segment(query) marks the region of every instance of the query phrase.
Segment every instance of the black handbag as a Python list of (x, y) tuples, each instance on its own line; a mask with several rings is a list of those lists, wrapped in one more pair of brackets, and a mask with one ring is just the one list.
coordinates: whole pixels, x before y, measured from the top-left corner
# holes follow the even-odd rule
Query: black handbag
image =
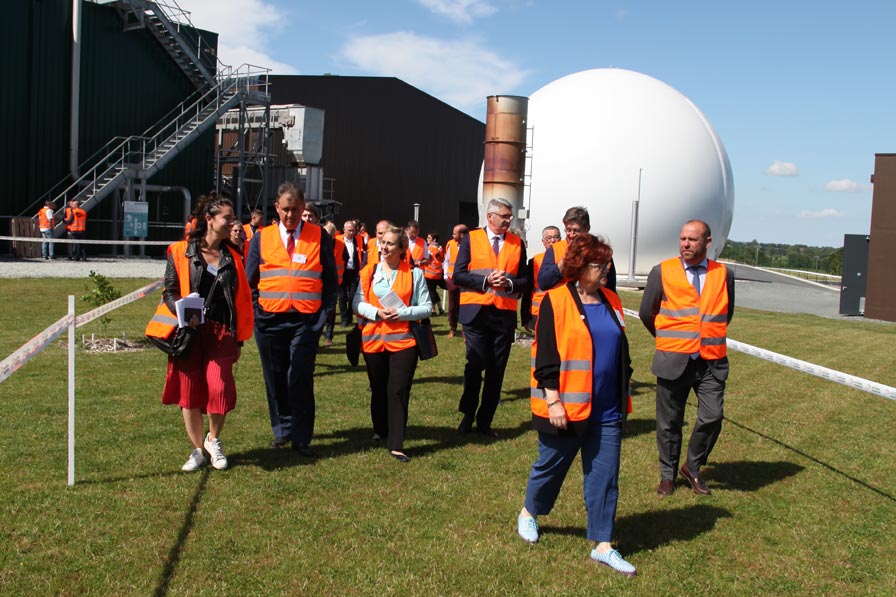
[(359, 326), (355, 325), (346, 335), (346, 347), (345, 345), (346, 355), (348, 360), (352, 366), (357, 366), (359, 362), (359, 358), (362, 346), (362, 333)]
[(417, 352), (420, 360), (428, 360), (438, 355), (438, 350), (430, 319), (426, 318), (419, 321), (409, 321), (410, 331), (415, 340)]
[[(168, 355), (175, 358), (182, 358), (189, 354), (197, 328), (187, 326), (183, 327), (176, 327), (167, 338), (161, 338), (150, 336), (146, 336), (154, 345)], [(219, 276), (216, 276), (208, 295), (205, 300), (203, 308), (204, 313), (207, 309), (211, 298), (219, 280)]]
[(154, 345), (167, 354), (175, 358), (181, 358), (187, 355), (190, 351), (192, 347), (192, 340), (195, 335), (196, 329), (188, 326), (175, 328), (167, 338), (161, 338), (150, 336), (146, 336)]

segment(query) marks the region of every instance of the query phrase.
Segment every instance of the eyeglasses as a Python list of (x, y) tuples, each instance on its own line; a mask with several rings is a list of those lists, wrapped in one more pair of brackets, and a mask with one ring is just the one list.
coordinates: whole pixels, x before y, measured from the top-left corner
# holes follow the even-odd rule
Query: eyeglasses
[(610, 267), (610, 263), (608, 262), (603, 264), (597, 263), (591, 263), (587, 264), (589, 268), (595, 270), (599, 270), (603, 272), (608, 271)]
[(488, 215), (492, 215), (496, 216), (502, 220), (508, 221), (512, 219), (512, 214), (503, 214), (496, 212), (488, 212)]

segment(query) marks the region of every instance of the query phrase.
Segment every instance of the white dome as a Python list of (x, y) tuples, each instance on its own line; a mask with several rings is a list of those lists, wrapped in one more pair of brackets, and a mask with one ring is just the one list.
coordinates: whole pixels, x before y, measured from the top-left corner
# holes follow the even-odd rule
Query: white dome
[[(709, 252), (710, 259), (718, 256), (725, 244), (732, 222), (734, 194), (731, 167), (723, 145), (710, 123), (695, 105), (675, 89), (649, 76), (622, 69), (595, 69), (568, 75), (541, 88), (530, 97), (528, 114), (531, 184), (524, 194), (524, 204), (531, 210), (526, 232), (530, 256), (542, 252), (541, 230), (550, 224), (563, 228), (562, 217), (568, 207), (580, 205), (589, 209), (592, 233), (606, 237), (613, 247), (618, 277), (628, 276), (631, 231), (632, 201), (638, 197), (639, 169), (641, 173), (640, 205), (635, 275), (646, 275), (652, 266), (678, 253), (678, 237), (682, 224), (689, 219), (704, 219), (712, 228), (713, 240)], [(480, 201), (480, 222), (485, 221)]]

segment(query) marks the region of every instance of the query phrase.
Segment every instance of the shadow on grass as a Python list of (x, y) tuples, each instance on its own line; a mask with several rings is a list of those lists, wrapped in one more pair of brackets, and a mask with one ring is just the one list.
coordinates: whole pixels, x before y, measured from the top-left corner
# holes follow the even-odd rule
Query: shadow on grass
[(698, 504), (681, 508), (656, 510), (622, 517), (615, 523), (621, 551), (626, 554), (633, 554), (644, 551), (650, 551), (677, 541), (689, 541), (713, 529), (718, 520), (732, 517), (731, 513), (726, 509), (710, 505)]
[[(732, 517), (728, 510), (715, 506), (699, 504), (675, 509), (665, 509), (630, 515), (617, 519), (614, 532), (619, 539), (619, 549), (623, 554), (630, 555), (643, 551), (649, 551), (676, 541), (689, 541), (713, 529), (719, 519)], [(586, 539), (586, 528), (581, 526), (571, 526), (553, 527), (549, 522), (539, 523), (543, 533), (573, 536)]]
[(716, 488), (730, 490), (753, 491), (796, 474), (804, 470), (802, 466), (787, 461), (769, 462), (747, 461), (711, 463), (703, 469), (708, 471), (706, 476), (712, 489)]
[[(317, 455), (313, 458), (301, 457), (288, 448), (275, 449), (269, 448), (260, 448), (247, 451), (229, 454), (230, 468), (241, 466), (256, 466), (267, 471), (278, 470), (291, 467), (312, 465), (318, 460), (324, 458), (334, 458), (374, 450), (386, 450), (386, 442), (372, 440), (372, 429), (366, 426), (343, 429), (329, 433), (317, 434), (312, 445)], [(406, 447), (405, 452), (408, 456), (418, 457), (466, 445), (486, 445), (514, 439), (530, 431), (530, 424), (527, 419), (515, 427), (494, 428), (501, 437), (497, 439), (474, 432), (461, 435), (455, 427), (408, 426), (406, 432), (406, 442), (411, 443), (411, 447)]]
[(101, 485), (145, 479), (158, 479), (166, 477), (175, 477), (184, 476), (185, 473), (179, 469), (165, 472), (157, 472), (123, 476), (115, 477), (108, 477), (80, 480), (77, 481), (77, 485)]
[(655, 419), (633, 419), (629, 418), (625, 423), (623, 430), (623, 439), (630, 439), (637, 436), (650, 433), (655, 433), (656, 429), (656, 424)]
[(743, 430), (761, 437), (797, 454), (825, 468), (830, 471), (847, 479), (891, 501), (896, 502), (896, 497), (853, 476), (801, 450), (738, 422), (732, 420), (726, 417), (725, 422)]
[(158, 597), (168, 594), (170, 582), (175, 573), (180, 560), (181, 552), (192, 530), (194, 516), (206, 488), (209, 476), (209, 468), (205, 467), (200, 474), (200, 480), (186, 514), (176, 541), (169, 551), (166, 563), (159, 578), (159, 582), (153, 594)]

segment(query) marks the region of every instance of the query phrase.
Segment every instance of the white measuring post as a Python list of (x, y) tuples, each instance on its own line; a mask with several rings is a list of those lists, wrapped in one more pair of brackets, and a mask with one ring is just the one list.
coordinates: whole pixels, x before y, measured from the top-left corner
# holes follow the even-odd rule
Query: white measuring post
[(75, 314), (75, 299), (73, 295), (69, 295), (68, 300), (68, 314), (70, 319), (68, 335), (68, 485), (73, 487), (75, 480), (75, 364), (75, 335), (76, 331)]

